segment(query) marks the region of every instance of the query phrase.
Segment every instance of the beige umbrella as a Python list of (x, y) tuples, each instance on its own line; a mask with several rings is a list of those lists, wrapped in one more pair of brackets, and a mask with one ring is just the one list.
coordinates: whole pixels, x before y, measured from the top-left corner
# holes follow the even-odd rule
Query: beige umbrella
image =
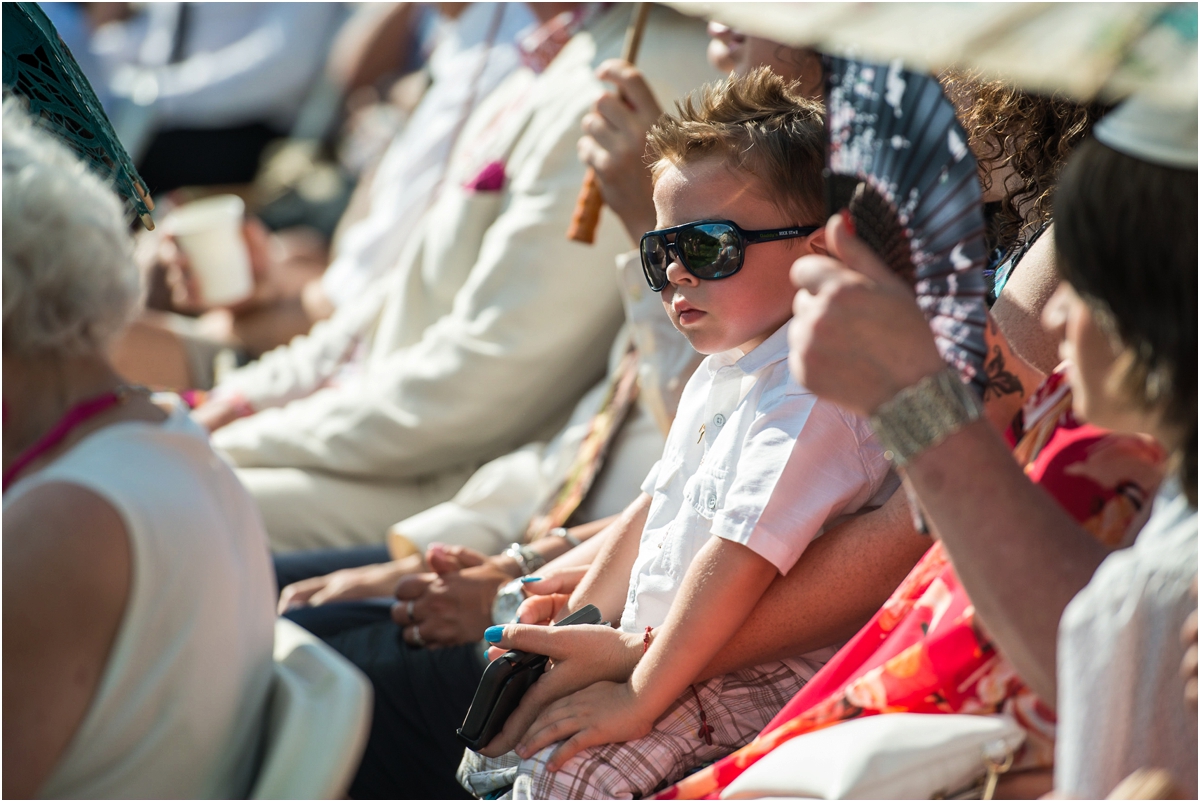
[(951, 67), (976, 69), (986, 78), (1001, 79), (1031, 91), (1063, 93), (1080, 100), (1115, 100), (1142, 89), (1174, 105), (1197, 103), (1197, 7), (1195, 3), (900, 3), (669, 3), (679, 11), (721, 22), (741, 32), (798, 47), (811, 47), (831, 53), (880, 61), (902, 60), (908, 67), (933, 71)]

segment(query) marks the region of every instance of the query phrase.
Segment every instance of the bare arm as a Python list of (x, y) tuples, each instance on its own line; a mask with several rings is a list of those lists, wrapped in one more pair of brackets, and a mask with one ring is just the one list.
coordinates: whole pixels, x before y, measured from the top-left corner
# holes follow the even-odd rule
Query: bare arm
[(91, 492), (74, 485), (50, 483), (30, 491), (3, 513), (3, 686), (5, 702), (3, 720), (3, 796), (23, 798), (34, 797), (59, 760), (86, 713), (100, 681), (125, 608), (131, 581), (131, 555), (127, 534), (119, 515), (109, 504)]
[(1088, 582), (1109, 551), (1082, 528), (1043, 490), (1033, 485), (1013, 460), (1005, 442), (986, 424), (977, 421), (915, 458), (907, 471), (921, 499), (930, 522), (941, 537), (979, 615), (1003, 653), (1040, 698), (1052, 704), (1056, 697), (1056, 647), (1058, 623), (1067, 604)]
[[(473, 639), (490, 623), (490, 605), (499, 586), (521, 574), (515, 559), (503, 554), (490, 556), (464, 546), (432, 544), (424, 556), (416, 551), (383, 563), (348, 568), (301, 580), (281, 589), (278, 607), (280, 615), (294, 607), (393, 595), (402, 601), (413, 600), (423, 606), (419, 599), (442, 577), (442, 585), (462, 580), (464, 591), (469, 585), (471, 592), (445, 602), (452, 607), (468, 598), (475, 614), (458, 626), (422, 630), (422, 638), (428, 642), (448, 645)], [(549, 561), (538, 573), (547, 576), (571, 569), (570, 575), (574, 582), (598, 552), (600, 542), (587, 545), (617, 515), (571, 528), (570, 534), (584, 543), (573, 550), (564, 538), (544, 537), (530, 547)], [(399, 542), (405, 550), (413, 547), (406, 537), (393, 538), (389, 531), (389, 549), (395, 558)], [(401, 606), (396, 623), (409, 626), (406, 606)], [(432, 610), (422, 610), (422, 620), (437, 614)], [(445, 578), (450, 574), (458, 574), (453, 580)]]
[[(1033, 485), (1014, 461), (1004, 441), (986, 421), (976, 421), (916, 457), (906, 468), (930, 523), (944, 541), (962, 582), (999, 648), (1034, 691), (1044, 700), (1055, 700), (1055, 648), (1058, 622), (1065, 605), (1087, 582), (1106, 554), (1104, 547), (1084, 531), (1043, 490)], [(888, 272), (864, 243), (852, 237), (839, 217), (827, 226), (830, 253), (846, 263), (823, 257), (807, 257), (796, 262), (792, 276), (798, 287), (790, 336), (791, 365), (798, 380), (825, 397), (868, 415), (902, 389), (943, 368), (929, 329), (906, 286)]]
[(643, 493), (623, 511), (606, 536), (599, 553), (586, 574), (571, 596), (569, 607), (572, 611), (588, 603), (595, 604), (609, 621), (616, 621), (620, 619), (626, 599), (629, 576), (635, 560), (651, 502), (651, 496)]
[[(530, 725), (546, 706), (565, 696), (602, 680), (626, 680), (641, 655), (641, 638), (606, 626), (576, 626), (560, 628), (530, 624), (510, 624), (488, 630), (488, 638), (502, 650), (518, 648), (552, 657), (549, 668), (531, 687), (500, 733), (481, 753), (494, 757), (509, 751), (526, 732)], [(591, 540), (602, 541), (599, 554), (569, 600), (566, 608), (574, 610), (587, 603), (595, 604), (610, 621), (618, 620), (623, 610), (630, 572), (635, 559), (651, 501), (643, 492), (623, 511), (617, 520)], [(556, 595), (529, 597), (522, 606), (521, 621), (558, 619), (563, 597)]]
[[(511, 580), (521, 576), (521, 568), (513, 558), (505, 554), (489, 557), (466, 547), (435, 544), (427, 550), (426, 559), (433, 573), (413, 573), (400, 577), (389, 590), (393, 590), (398, 602), (392, 609), (393, 620), (404, 628), (405, 637), (410, 641), (420, 640), (431, 645), (447, 646), (478, 640), (492, 623), (492, 607), (500, 587)], [(573, 550), (564, 538), (544, 537), (530, 547), (545, 557), (561, 556), (539, 569), (538, 574), (547, 577), (548, 584), (573, 586), (599, 548), (600, 540), (597, 536), (608, 522), (618, 518), (614, 516), (572, 528), (569, 533), (585, 542)]]
[(787, 576), (777, 576), (744, 622), (698, 676), (701, 680), (846, 641), (878, 610), (932, 543), (931, 539), (914, 531), (904, 491), (898, 490), (880, 509), (850, 519), (813, 541)]
[(687, 571), (676, 602), (672, 604), (663, 626), (630, 678), (631, 691), (638, 697), (648, 727), (682, 693), (721, 646), (738, 630), (778, 572), (770, 562), (742, 544), (714, 536), (703, 547)]
[(678, 596), (655, 639), (627, 682), (600, 682), (550, 705), (536, 720), (515, 750), (526, 758), (553, 743), (566, 739), (555, 751), (546, 767), (553, 772), (580, 750), (592, 746), (631, 740), (648, 734), (655, 721), (694, 680), (697, 673), (744, 620), (777, 572), (771, 563), (744, 545), (719, 538), (710, 538), (689, 567)]

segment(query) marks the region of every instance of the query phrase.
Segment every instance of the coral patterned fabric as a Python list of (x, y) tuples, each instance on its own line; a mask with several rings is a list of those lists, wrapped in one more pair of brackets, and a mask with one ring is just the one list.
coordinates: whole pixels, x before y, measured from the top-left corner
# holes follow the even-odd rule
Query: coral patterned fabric
[[(983, 631), (940, 541), (934, 544), (873, 618), (823, 667), (750, 744), (660, 793), (658, 799), (715, 798), (730, 782), (776, 746), (792, 738), (851, 718), (895, 712), (930, 713), (1010, 713), (1027, 732), (1026, 744), (1017, 756), (1017, 768), (1049, 766), (1053, 758), (1054, 714), (1023, 683)], [(1134, 530), (1163, 476), (1165, 453), (1147, 438), (1113, 434), (1077, 421), (1072, 415), (1070, 389), (1060, 368), (1032, 395), (1008, 436), (1016, 458), (1031, 478), (1051, 493), (1090, 532), (1111, 547), (1127, 545), (1126, 533)]]

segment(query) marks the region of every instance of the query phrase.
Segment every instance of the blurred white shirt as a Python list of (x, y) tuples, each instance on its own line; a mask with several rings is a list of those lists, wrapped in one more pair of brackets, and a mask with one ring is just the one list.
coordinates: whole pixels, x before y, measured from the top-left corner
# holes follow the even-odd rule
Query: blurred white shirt
[[(216, 129), (262, 121), (286, 133), (291, 127), (310, 88), (324, 66), (329, 47), (348, 10), (336, 3), (194, 3), (146, 3), (142, 15), (127, 22), (106, 24), (96, 32), (92, 45), (94, 53), (111, 71), (109, 91), (124, 103), (114, 113), (116, 126), (130, 105), (145, 110), (149, 118), (143, 126), (156, 129), (189, 128)], [(183, 5), (188, 5), (186, 25), (181, 40), (179, 27)], [(179, 38), (178, 60), (171, 60)]]
[(1154, 503), (1152, 516), (1132, 546), (1111, 553), (1065, 609), (1059, 624), (1057, 653), (1058, 719), (1054, 769), (1056, 790), (1073, 798), (1105, 798), (1123, 778), (1140, 768), (1157, 767), (1168, 769), (1181, 799), (1197, 797), (1197, 708), (1184, 700), (1184, 680), (1180, 673), (1184, 650), (1180, 635), (1186, 616), (1197, 607), (1191, 589), (1197, 575), (1197, 515), (1181, 491), (1177, 478), (1165, 481)]
[(534, 442), (481, 466), (453, 498), (398, 523), (394, 528), (422, 553), (433, 541), (471, 547), (489, 554), (497, 554), (509, 544), (523, 538), (531, 518), (548, 502), (564, 480), (610, 389), (610, 383), (631, 342), (637, 346), (639, 383), (636, 402), (613, 442), (595, 483), (583, 500), (574, 518), (581, 521), (597, 520), (620, 512), (638, 495), (640, 479), (660, 455), (683, 387), (702, 358), (673, 326), (657, 293), (648, 290), (637, 250), (617, 257), (616, 264), (626, 321), (609, 353), (609, 374), (580, 400), (567, 424), (548, 442)]
[(446, 21), (429, 61), (432, 83), (401, 133), (393, 141), (381, 159), (371, 185), (370, 209), (366, 217), (349, 227), (342, 236), (338, 254), (321, 279), (325, 295), (337, 306), (362, 294), (375, 279), (397, 263), (400, 252), (433, 200), (446, 173), (452, 148), (467, 118), (481, 100), (487, 97), (520, 62), (516, 42), (523, 31), (537, 22), (524, 3), (473, 3), (454, 21)]

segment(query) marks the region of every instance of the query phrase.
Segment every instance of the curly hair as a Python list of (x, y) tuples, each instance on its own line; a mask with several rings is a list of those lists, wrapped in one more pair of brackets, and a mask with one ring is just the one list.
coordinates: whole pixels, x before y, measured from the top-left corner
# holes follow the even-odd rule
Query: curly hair
[(1068, 157), (1109, 107), (1099, 103), (1080, 104), (1059, 95), (1047, 96), (1027, 93), (1001, 81), (983, 81), (974, 73), (951, 70), (939, 75), (939, 81), (958, 110), (958, 116), (969, 137), (969, 144), (979, 163), (984, 192), (989, 191), (994, 171), (1007, 166), (1013, 170), (1017, 185), (1014, 191), (1006, 193), (992, 222), (992, 245), (1006, 252), (1051, 220), (1051, 199), (1055, 185)]
[(757, 178), (765, 195), (797, 223), (822, 223), (825, 217), (822, 170), (824, 166), (825, 136), (823, 104), (803, 97), (796, 84), (790, 84), (764, 66), (744, 76), (731, 76), (725, 81), (708, 84), (679, 103), (675, 115), (664, 114), (648, 133), (649, 157), (654, 161), (650, 169), (656, 180), (667, 164), (685, 164), (719, 154), (730, 166)]
[(123, 328), (140, 298), (140, 277), (133, 261), (133, 248), (124, 208), (108, 183), (92, 172), (52, 134), (29, 116), (19, 98), (8, 98), (3, 104), (3, 352), (22, 356), (75, 355), (98, 352)]

